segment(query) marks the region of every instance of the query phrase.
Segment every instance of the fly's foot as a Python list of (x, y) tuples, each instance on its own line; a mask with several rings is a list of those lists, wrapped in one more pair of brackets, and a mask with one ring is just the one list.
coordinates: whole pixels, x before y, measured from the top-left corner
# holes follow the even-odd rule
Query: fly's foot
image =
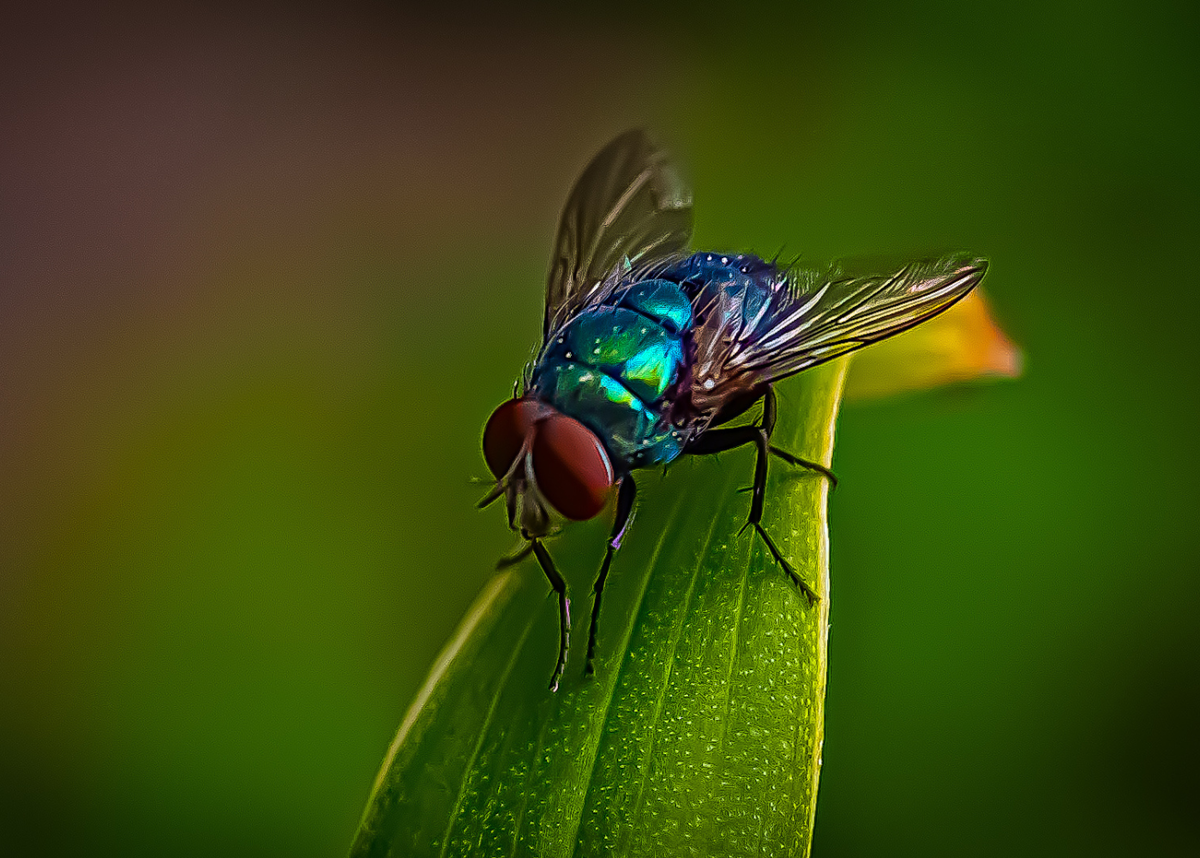
[(739, 536), (748, 527), (753, 526), (766, 545), (773, 558), (790, 577), (795, 585), (803, 592), (807, 599), (810, 607), (820, 600), (820, 596), (797, 574), (790, 564), (783, 556), (775, 544), (760, 523), (752, 521), (748, 521), (739, 532)]
[(829, 480), (832, 488), (836, 488), (838, 483), (836, 475), (829, 469), (819, 463), (801, 458), (772, 445), (769, 449), (770, 453), (782, 459), (792, 465), (802, 467), (813, 472), (820, 474)]

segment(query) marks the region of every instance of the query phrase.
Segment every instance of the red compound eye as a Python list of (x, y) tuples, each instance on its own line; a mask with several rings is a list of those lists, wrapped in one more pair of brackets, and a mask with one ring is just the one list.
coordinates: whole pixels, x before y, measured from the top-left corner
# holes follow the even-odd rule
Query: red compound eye
[(532, 432), (536, 418), (545, 409), (538, 402), (525, 399), (514, 399), (501, 404), (493, 413), (486, 424), (483, 437), (483, 450), (486, 462), (496, 478), (500, 479), (507, 474), (521, 450), (527, 436)]
[(614, 481), (614, 473), (606, 451), (596, 435), (579, 421), (553, 411), (538, 423), (533, 445), (533, 465), (539, 491), (556, 510), (568, 519), (583, 520), (592, 518), (602, 510)]

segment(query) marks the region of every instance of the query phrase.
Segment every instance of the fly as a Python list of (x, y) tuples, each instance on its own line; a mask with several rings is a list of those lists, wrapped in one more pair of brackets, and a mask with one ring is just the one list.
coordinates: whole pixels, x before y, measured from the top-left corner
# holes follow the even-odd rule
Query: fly
[[(558, 519), (587, 520), (599, 514), (615, 490), (615, 519), (595, 584), (585, 670), (592, 674), (601, 598), (610, 567), (629, 525), (636, 498), (635, 470), (665, 465), (682, 455), (708, 455), (749, 444), (757, 451), (748, 521), (772, 556), (812, 605), (820, 596), (795, 571), (761, 524), (770, 456), (834, 479), (826, 468), (770, 445), (777, 411), (774, 382), (902, 332), (941, 313), (972, 290), (984, 276), (987, 261), (963, 253), (914, 263), (872, 276), (846, 276), (836, 267), (799, 271), (753, 255), (687, 251), (692, 229), (692, 195), (667, 155), (639, 129), (618, 136), (592, 160), (572, 189), (560, 220), (548, 277), (541, 349), (524, 376), (520, 395), (498, 406), (484, 427), (483, 453), (497, 484), (479, 506), (504, 497), (510, 526), (525, 539), (559, 599), (560, 644), (549, 688), (555, 691), (566, 668), (571, 617), (566, 585), (543, 542)], [(724, 426), (761, 400), (762, 416), (756, 425)]]

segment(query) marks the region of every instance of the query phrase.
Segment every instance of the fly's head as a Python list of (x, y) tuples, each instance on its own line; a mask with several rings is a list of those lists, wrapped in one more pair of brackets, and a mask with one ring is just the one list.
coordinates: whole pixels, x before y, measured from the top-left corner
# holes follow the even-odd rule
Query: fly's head
[(568, 520), (587, 520), (602, 511), (615, 480), (612, 464), (603, 445), (593, 431), (577, 420), (534, 398), (525, 397), (509, 400), (497, 408), (486, 424), (483, 437), (483, 450), (486, 462), (497, 480), (496, 488), (484, 500), (483, 505), (504, 495), (510, 526), (528, 540), (543, 537), (551, 530), (551, 509)]

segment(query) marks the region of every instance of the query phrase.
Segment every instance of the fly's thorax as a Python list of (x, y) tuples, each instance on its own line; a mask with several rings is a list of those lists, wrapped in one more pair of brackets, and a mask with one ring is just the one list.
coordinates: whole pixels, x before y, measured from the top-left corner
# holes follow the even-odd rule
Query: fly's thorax
[(662, 280), (646, 280), (617, 291), (609, 304), (595, 306), (577, 315), (554, 336), (535, 367), (532, 384), (537, 395), (556, 408), (588, 425), (602, 440), (616, 463), (629, 470), (669, 462), (679, 455), (687, 439), (683, 431), (669, 423), (673, 394), (688, 371), (687, 341), (692, 325), (691, 303), (677, 284)]
[(621, 383), (633, 395), (648, 406), (661, 400), (678, 378), (683, 366), (684, 349), (681, 336), (671, 334), (662, 325), (628, 308), (601, 306), (581, 314), (564, 328), (547, 354), (555, 359), (572, 362), (599, 370)]
[(686, 334), (694, 323), (691, 301), (685, 291), (675, 282), (661, 278), (653, 278), (636, 282), (614, 294), (615, 305), (635, 311), (657, 323), (672, 335), (679, 336)]

